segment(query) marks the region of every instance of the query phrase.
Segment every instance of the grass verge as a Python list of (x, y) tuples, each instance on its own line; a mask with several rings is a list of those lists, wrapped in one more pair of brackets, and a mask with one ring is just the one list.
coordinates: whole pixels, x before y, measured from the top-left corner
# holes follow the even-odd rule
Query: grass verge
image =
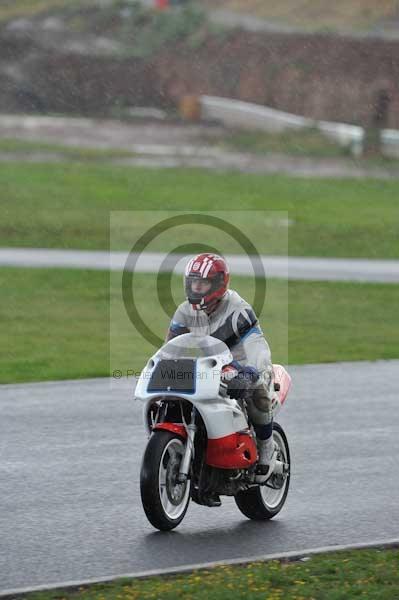
[(328, 139), (315, 129), (308, 129), (299, 131), (293, 130), (280, 133), (267, 133), (258, 131), (243, 131), (235, 130), (225, 134), (218, 139), (214, 140), (218, 145), (225, 148), (248, 152), (253, 152), (259, 154), (265, 154), (273, 152), (299, 156), (322, 157), (348, 157), (350, 153), (349, 149), (338, 145)]
[[(115, 368), (124, 373), (130, 370), (140, 371), (148, 357), (154, 352), (154, 346), (142, 338), (128, 319), (121, 300), (120, 281), (113, 273), (111, 294), (109, 290), (109, 274), (105, 272), (51, 269), (25, 269), (3, 268), (0, 272), (0, 287), (2, 291), (2, 301), (0, 309), (0, 382), (4, 383), (109, 376)], [(267, 291), (267, 300), (260, 318), (264, 332), (271, 345), (274, 362), (297, 364), (342, 361), (399, 358), (399, 324), (397, 318), (399, 286), (389, 285), (318, 282), (289, 282), (269, 280)], [(164, 337), (170, 318), (157, 301), (156, 277), (148, 274), (135, 275), (135, 298), (143, 319), (159, 337)], [(232, 287), (251, 302), (253, 294), (253, 280), (245, 277), (232, 277)], [(173, 277), (172, 292), (176, 302), (182, 300), (181, 277)], [(110, 297), (112, 319), (110, 324)]]
[[(259, 131), (245, 131), (237, 129), (226, 130), (217, 135), (204, 134), (202, 140), (205, 145), (215, 146), (228, 151), (236, 151), (264, 156), (270, 154), (283, 154), (287, 156), (298, 156), (318, 159), (323, 158), (336, 158), (345, 159), (348, 166), (367, 167), (396, 168), (399, 164), (398, 158), (379, 155), (362, 157), (354, 159), (349, 146), (341, 146), (320, 133), (316, 128), (308, 128), (299, 131), (295, 130), (289, 130), (278, 133), (270, 133)], [(53, 153), (69, 159), (85, 161), (126, 158), (135, 156), (134, 152), (117, 148), (109, 149), (99, 149), (81, 146), (67, 146), (61, 143), (54, 143), (14, 138), (0, 138), (0, 153), (11, 154), (18, 160), (19, 156), (24, 157), (32, 152), (39, 153)]]
[(196, 571), (189, 574), (174, 576), (153, 577), (146, 579), (122, 579), (112, 583), (96, 584), (74, 590), (58, 590), (34, 593), (24, 596), (32, 600), (114, 600), (171, 600), (177, 598), (184, 600), (201, 600), (208, 597), (217, 600), (243, 599), (254, 600), (346, 600), (354, 598), (367, 598), (367, 600), (392, 600), (399, 597), (399, 549), (382, 550), (373, 549), (317, 555), (306, 561), (290, 562), (280, 561), (256, 562), (241, 566), (223, 566), (204, 571)]
[(357, 159), (353, 157), (349, 146), (341, 146), (320, 133), (315, 127), (301, 130), (289, 130), (279, 133), (270, 133), (258, 131), (231, 130), (218, 137), (212, 139), (212, 143), (226, 149), (252, 153), (260, 155), (266, 155), (272, 153), (277, 153), (292, 156), (300, 156), (318, 159), (323, 158), (336, 158), (345, 159), (348, 166), (363, 167), (383, 167), (396, 169), (399, 163), (397, 158), (380, 155), (370, 156), (363, 156)]
[(32, 153), (53, 153), (64, 158), (81, 162), (90, 161), (94, 161), (98, 162), (103, 161), (122, 158), (133, 157), (135, 153), (127, 151), (115, 149), (105, 149), (87, 148), (80, 146), (67, 146), (60, 144), (31, 141), (22, 140), (11, 138), (0, 138), (0, 154), (10, 154), (17, 157), (27, 156)]
[[(268, 254), (281, 253), (281, 231), (274, 225), (268, 225), (251, 218), (251, 210), (276, 211), (285, 212), (288, 218), (288, 249), (290, 255), (381, 258), (399, 258), (397, 227), (399, 219), (399, 181), (302, 179), (276, 175), (266, 176), (235, 173), (217, 173), (191, 169), (159, 169), (129, 168), (71, 163), (59, 165), (9, 163), (0, 165), (0, 196), (3, 204), (0, 225), (1, 246), (11, 246), (98, 249), (108, 249), (110, 211), (193, 210), (202, 211), (225, 210), (231, 214), (244, 208), (252, 228), (252, 239), (259, 251)], [(119, 248), (131, 248), (131, 226), (120, 231)], [(231, 239), (223, 248), (224, 253), (241, 251)], [(136, 227), (143, 227), (143, 214), (137, 213)], [(160, 239), (151, 250), (167, 250)], [(202, 241), (214, 243), (214, 232)], [(181, 241), (192, 241), (192, 231), (188, 238)]]

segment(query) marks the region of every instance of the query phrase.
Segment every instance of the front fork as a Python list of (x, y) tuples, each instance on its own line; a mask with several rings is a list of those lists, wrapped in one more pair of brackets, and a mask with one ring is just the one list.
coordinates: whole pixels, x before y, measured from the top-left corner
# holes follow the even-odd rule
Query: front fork
[(187, 438), (185, 450), (180, 466), (178, 478), (178, 482), (185, 482), (188, 478), (190, 467), (191, 462), (194, 452), (194, 440), (197, 427), (195, 424), (196, 410), (194, 406), (192, 409), (190, 423), (187, 427)]

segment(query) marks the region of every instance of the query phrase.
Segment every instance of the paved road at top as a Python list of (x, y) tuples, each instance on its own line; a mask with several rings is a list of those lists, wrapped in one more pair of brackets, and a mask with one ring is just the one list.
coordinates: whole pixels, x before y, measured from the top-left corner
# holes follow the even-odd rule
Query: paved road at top
[(0, 386), (0, 590), (127, 573), (182, 565), (349, 543), (399, 538), (399, 403), (399, 360), (295, 367), (288, 368), (293, 377), (293, 389), (279, 418), (289, 437), (293, 463), (291, 488), (286, 506), (276, 519), (265, 523), (250, 522), (240, 514), (232, 499), (223, 499), (223, 507), (212, 509), (192, 504), (183, 523), (174, 533), (157, 533), (145, 519), (139, 496), (139, 468), (146, 438), (142, 427), (141, 408), (133, 399), (133, 386), (123, 381), (100, 380)]
[[(221, 9), (207, 11), (211, 21), (217, 24), (225, 27), (238, 28), (250, 31), (268, 33), (272, 32), (283, 33), (294, 33), (298, 34), (309, 35), (309, 28), (293, 26), (281, 20), (273, 19), (266, 19), (247, 12)], [(357, 39), (362, 39), (374, 37), (397, 40), (399, 35), (397, 24), (392, 21), (384, 23), (377, 24), (369, 31), (358, 31), (353, 27), (340, 27), (336, 30), (337, 35), (343, 35)], [(317, 28), (314, 28), (313, 32), (317, 32)], [(323, 29), (319, 26), (319, 32)]]
[[(275, 278), (303, 280), (330, 280), (399, 283), (399, 260), (346, 259), (270, 256), (261, 256), (261, 264), (255, 260), (253, 264), (246, 255), (226, 255), (231, 271), (237, 275), (248, 275), (253, 274)], [(123, 270), (128, 256), (127, 252), (90, 251), (22, 248), (0, 248), (0, 266), (76, 268), (102, 270)], [(178, 274), (183, 274), (188, 255), (170, 255), (166, 261), (167, 254), (147, 252), (141, 255), (134, 266), (135, 272), (158, 272), (160, 268), (166, 271), (174, 270)]]

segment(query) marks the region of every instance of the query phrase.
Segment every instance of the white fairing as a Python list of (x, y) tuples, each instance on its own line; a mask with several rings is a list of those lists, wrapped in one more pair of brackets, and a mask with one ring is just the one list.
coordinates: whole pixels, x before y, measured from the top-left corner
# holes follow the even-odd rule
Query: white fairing
[[(199, 336), (189, 333), (174, 338), (165, 344), (148, 362), (142, 371), (135, 390), (135, 398), (145, 403), (144, 408), (144, 421), (147, 426), (147, 413), (149, 404), (156, 398), (169, 396), (187, 399), (194, 405), (201, 415), (204, 421), (209, 439), (219, 438), (247, 428), (248, 424), (244, 414), (236, 401), (220, 394), (221, 371), (223, 367), (233, 361), (233, 357), (227, 345), (218, 339), (211, 336)], [(194, 392), (187, 393), (180, 391), (147, 391), (152, 374), (160, 360), (172, 361), (184, 358), (196, 359), (196, 367)]]

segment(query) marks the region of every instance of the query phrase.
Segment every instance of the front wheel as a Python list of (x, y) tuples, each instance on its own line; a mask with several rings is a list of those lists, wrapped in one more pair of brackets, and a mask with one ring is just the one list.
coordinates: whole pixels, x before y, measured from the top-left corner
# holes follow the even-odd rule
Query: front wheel
[[(249, 489), (238, 492), (235, 497), (235, 501), (240, 511), (247, 517), (254, 520), (265, 520), (270, 519), (280, 512), (285, 502), (289, 488), (290, 470), (284, 476), (278, 475), (272, 475), (266, 484), (254, 486)], [(290, 469), (290, 456), (288, 442), (285, 434), (282, 428), (278, 423), (273, 423), (273, 439), (279, 446), (277, 459), (288, 464)]]
[(149, 521), (157, 529), (166, 531), (174, 529), (182, 520), (187, 510), (190, 498), (190, 480), (180, 483), (178, 479), (180, 464), (184, 454), (185, 446), (181, 438), (168, 431), (155, 431), (151, 436), (144, 454), (141, 468), (140, 481), (141, 497), (144, 510)]

